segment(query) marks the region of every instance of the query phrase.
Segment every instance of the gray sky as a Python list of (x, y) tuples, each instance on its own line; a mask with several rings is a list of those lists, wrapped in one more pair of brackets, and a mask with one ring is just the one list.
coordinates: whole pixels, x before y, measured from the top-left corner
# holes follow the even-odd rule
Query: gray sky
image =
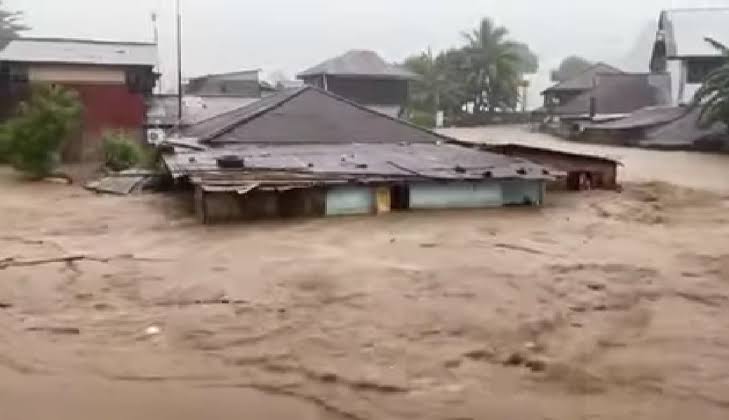
[[(607, 61), (634, 71), (646, 70), (650, 45), (660, 10), (673, 7), (729, 6), (729, 0), (368, 0), (268, 0), (264, 2), (247, 0), (182, 0), (184, 19), (184, 75), (188, 76), (250, 68), (263, 68), (264, 74), (281, 69), (292, 78), (298, 71), (353, 48), (373, 49), (390, 61), (400, 60), (429, 46), (437, 50), (459, 45), (462, 31), (475, 27), (481, 17), (488, 16), (511, 31), (512, 38), (529, 44), (540, 58), (540, 74), (535, 77), (532, 101), (538, 101), (538, 90), (548, 84), (547, 71), (567, 55), (578, 54), (590, 59)], [(151, 12), (156, 11), (159, 15), (161, 60), (165, 86), (174, 86), (173, 0), (4, 0), (6, 8), (25, 11), (27, 23), (34, 28), (28, 35), (43, 36), (148, 41), (152, 39)]]

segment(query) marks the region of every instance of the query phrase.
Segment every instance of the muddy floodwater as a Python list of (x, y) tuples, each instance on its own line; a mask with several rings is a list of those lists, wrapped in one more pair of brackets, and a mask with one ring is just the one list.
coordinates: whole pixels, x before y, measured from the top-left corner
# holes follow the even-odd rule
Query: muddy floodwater
[(9, 169), (0, 166), (0, 420), (52, 419), (57, 420), (140, 419), (167, 420), (229, 419), (308, 420), (468, 419), (571, 420), (575, 419), (724, 420), (729, 418), (729, 161), (725, 156), (574, 145), (514, 128), (451, 130), (449, 134), (476, 141), (524, 141), (615, 156), (623, 160), (623, 192), (551, 193), (543, 208), (393, 213), (385, 216), (274, 221), (206, 227), (196, 223), (179, 197), (158, 194), (127, 197), (98, 196), (74, 186), (23, 182)]
[(708, 189), (719, 192), (729, 192), (729, 155), (722, 154), (676, 151), (663, 151), (572, 142), (563, 140), (546, 134), (530, 132), (526, 126), (493, 126), (476, 128), (442, 129), (442, 133), (462, 140), (495, 144), (515, 143), (575, 152), (592, 154), (614, 158), (623, 163), (620, 173), (622, 180), (630, 182), (662, 181), (692, 188)]

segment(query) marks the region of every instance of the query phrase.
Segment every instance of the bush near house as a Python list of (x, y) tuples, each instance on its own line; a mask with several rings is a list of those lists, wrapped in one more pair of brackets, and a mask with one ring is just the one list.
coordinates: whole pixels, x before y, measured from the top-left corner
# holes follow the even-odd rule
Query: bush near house
[(419, 126), (427, 128), (434, 128), (436, 124), (436, 120), (434, 115), (430, 113), (416, 110), (411, 112), (410, 122)]
[(20, 104), (17, 116), (11, 119), (2, 126), (0, 137), (0, 154), (17, 169), (24, 172), (33, 178), (38, 179), (51, 175), (60, 163), (60, 150), (65, 140), (80, 122), (82, 106), (75, 92), (56, 85), (36, 85), (32, 87), (30, 99)]
[(103, 140), (103, 145), (106, 167), (115, 171), (119, 171), (129, 169), (135, 167), (148, 165), (150, 160), (148, 154), (137, 141), (135, 141), (134, 137), (122, 130), (114, 130), (104, 133)]

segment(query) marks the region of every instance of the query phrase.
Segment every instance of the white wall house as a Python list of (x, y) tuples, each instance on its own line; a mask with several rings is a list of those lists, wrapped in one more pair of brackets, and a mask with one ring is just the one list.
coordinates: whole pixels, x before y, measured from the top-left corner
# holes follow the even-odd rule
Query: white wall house
[(667, 72), (671, 78), (671, 94), (673, 105), (679, 105), (690, 103), (706, 77), (710, 72), (722, 65), (725, 60), (721, 53), (705, 39), (710, 38), (729, 46), (729, 8), (697, 8), (695, 9), (679, 9), (663, 11), (660, 15), (656, 39), (650, 64), (651, 72), (656, 73)]

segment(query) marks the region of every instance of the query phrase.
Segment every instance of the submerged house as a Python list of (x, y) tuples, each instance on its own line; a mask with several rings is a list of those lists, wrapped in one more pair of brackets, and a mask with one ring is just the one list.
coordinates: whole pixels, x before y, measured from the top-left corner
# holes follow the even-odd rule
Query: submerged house
[(201, 221), (210, 223), (241, 219), (269, 217), (342, 215), (386, 213), (393, 210), (496, 207), (507, 205), (540, 205), (544, 201), (545, 183), (552, 178), (547, 169), (529, 161), (452, 144), (448, 138), (375, 111), (312, 85), (277, 93), (249, 105), (189, 127), (183, 131), (185, 138), (167, 142), (163, 159), (172, 178), (193, 187), (196, 213)]
[(388, 63), (373, 51), (361, 50), (352, 50), (340, 56), (325, 61), (298, 74), (297, 78), (303, 81), (306, 85), (314, 86), (391, 116), (397, 117), (401, 116), (406, 108), (409, 97), (409, 84), (416, 76), (406, 69)]
[(158, 77), (154, 70), (157, 62), (157, 45), (144, 43), (45, 38), (23, 38), (10, 41), (4, 49), (0, 50), (0, 119), (12, 115), (18, 103), (28, 96), (32, 83), (51, 83), (63, 85), (78, 92), (83, 108), (81, 132), (66, 143), (63, 156), (66, 161), (83, 161), (100, 159), (102, 152), (101, 137), (106, 129), (122, 129), (141, 140), (145, 137), (146, 99), (151, 96)]
[(690, 103), (708, 74), (722, 65), (726, 59), (721, 52), (712, 46), (705, 38), (709, 38), (724, 43), (729, 43), (729, 8), (697, 8), (693, 9), (679, 9), (663, 11), (659, 18), (656, 40), (650, 62), (650, 68), (652, 73), (666, 73), (670, 75), (671, 83), (671, 104), (675, 106)]

